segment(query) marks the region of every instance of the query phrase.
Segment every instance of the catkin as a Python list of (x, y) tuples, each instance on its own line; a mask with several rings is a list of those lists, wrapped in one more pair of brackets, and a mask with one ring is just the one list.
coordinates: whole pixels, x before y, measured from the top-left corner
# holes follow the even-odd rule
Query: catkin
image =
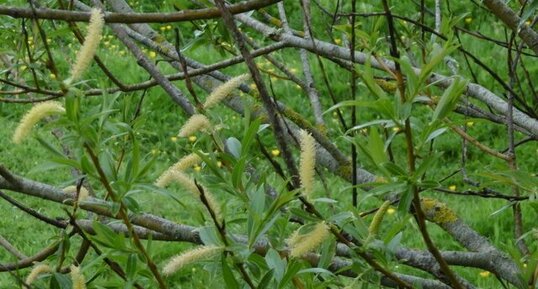
[(204, 104), (204, 109), (207, 109), (219, 103), (229, 95), (235, 88), (239, 87), (242, 83), (250, 78), (250, 74), (244, 74), (236, 77), (232, 78), (212, 91), (212, 92), (207, 98)]
[(104, 17), (100, 10), (96, 9), (92, 9), (91, 12), (90, 21), (88, 27), (88, 31), (83, 44), (77, 54), (76, 59), (71, 69), (70, 77), (64, 82), (68, 85), (79, 79), (90, 64), (95, 54), (101, 39), (103, 29), (104, 25)]
[(12, 141), (16, 144), (20, 144), (30, 133), (34, 125), (44, 118), (51, 115), (64, 113), (65, 110), (60, 102), (52, 101), (48, 101), (46, 102), (38, 103), (29, 110), (21, 120), (18, 125), (12, 137)]
[(207, 118), (207, 117), (201, 114), (193, 114), (187, 121), (183, 126), (180, 131), (179, 134), (180, 137), (187, 137), (199, 131), (202, 131), (207, 129), (211, 127), (210, 121)]
[(308, 197), (312, 193), (313, 189), (315, 172), (315, 160), (316, 156), (315, 145), (315, 141), (313, 137), (305, 130), (300, 130), (300, 146), (301, 150), (300, 159), (300, 167), (299, 171), (301, 186), (303, 189), (303, 194)]
[(330, 230), (328, 225), (324, 222), (319, 222), (321, 223), (316, 224), (313, 230), (307, 234), (301, 235), (297, 232), (294, 232), (291, 237), (288, 241), (290, 248), (290, 257), (300, 257), (305, 254), (314, 250), (319, 247), (324, 240), (328, 238), (330, 234)]
[(210, 258), (222, 252), (223, 247), (218, 246), (210, 245), (208, 246), (201, 246), (183, 253), (174, 257), (164, 266), (163, 271), (163, 275), (170, 275), (176, 272), (182, 268), (188, 265), (196, 262), (202, 260)]

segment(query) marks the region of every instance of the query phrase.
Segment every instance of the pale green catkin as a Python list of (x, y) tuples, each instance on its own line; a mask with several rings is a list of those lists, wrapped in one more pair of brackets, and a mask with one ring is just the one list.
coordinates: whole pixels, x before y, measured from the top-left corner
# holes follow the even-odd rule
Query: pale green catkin
[(210, 245), (208, 246), (201, 246), (191, 250), (182, 253), (174, 257), (164, 266), (163, 270), (163, 274), (168, 276), (176, 272), (187, 265), (192, 264), (201, 260), (208, 259), (222, 252), (224, 248), (219, 246)]
[(77, 54), (76, 59), (71, 69), (70, 77), (65, 80), (65, 84), (69, 85), (80, 78), (85, 70), (88, 68), (95, 54), (101, 39), (103, 28), (105, 23), (103, 15), (100, 10), (96, 9), (92, 9), (91, 13), (90, 20), (88, 27), (88, 31), (83, 44), (81, 48)]
[(302, 189), (303, 187), (303, 194), (308, 198), (312, 193), (314, 184), (315, 168), (316, 156), (315, 145), (315, 141), (311, 134), (304, 130), (300, 130), (300, 146), (301, 150), (300, 159), (300, 166), (299, 173), (301, 184)]
[(20, 144), (30, 133), (34, 125), (44, 118), (56, 114), (61, 114), (65, 112), (65, 110), (60, 102), (52, 101), (46, 101), (35, 105), (29, 110), (21, 120), (18, 125), (12, 137), (12, 141), (16, 144)]
[(203, 131), (211, 127), (211, 124), (207, 117), (201, 114), (193, 114), (187, 121), (183, 126), (180, 131), (179, 134), (180, 137), (187, 137), (199, 131)]
[(312, 251), (319, 247), (323, 241), (329, 237), (330, 233), (330, 229), (328, 225), (323, 221), (315, 225), (314, 229), (307, 234), (301, 235), (297, 232), (294, 232), (288, 240), (289, 244), (287, 244), (291, 247), (290, 252), (290, 257), (300, 257), (307, 253)]
[(366, 239), (365, 243), (368, 243), (373, 240), (376, 236), (379, 230), (382, 221), (385, 214), (389, 207), (390, 207), (391, 203), (390, 201), (385, 201), (377, 211), (372, 220), (368, 229), (368, 235)]
[(250, 78), (250, 74), (244, 74), (236, 77), (232, 78), (212, 91), (210, 95), (207, 98), (204, 104), (204, 109), (210, 108), (218, 104), (224, 99), (235, 89), (241, 85), (242, 83)]

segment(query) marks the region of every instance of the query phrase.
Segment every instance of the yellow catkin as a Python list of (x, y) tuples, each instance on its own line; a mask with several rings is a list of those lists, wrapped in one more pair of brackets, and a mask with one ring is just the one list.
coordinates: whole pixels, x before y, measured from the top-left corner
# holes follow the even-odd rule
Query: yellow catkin
[(173, 172), (176, 171), (181, 172), (200, 163), (201, 159), (197, 154), (193, 153), (186, 156), (181, 159), (175, 164), (169, 168), (163, 173), (158, 178), (155, 183), (156, 186), (163, 188), (167, 186), (174, 181), (174, 176)]
[(204, 106), (204, 110), (214, 106), (220, 102), (228, 96), (231, 92), (242, 84), (242, 83), (250, 78), (250, 74), (245, 74), (232, 78), (212, 91), (210, 95), (206, 99)]
[(183, 253), (174, 257), (167, 263), (163, 269), (163, 275), (170, 275), (176, 272), (187, 265), (192, 264), (201, 260), (205, 260), (217, 255), (223, 251), (223, 247), (211, 245), (207, 246), (201, 246)]
[(315, 150), (315, 141), (313, 137), (305, 130), (300, 130), (300, 146), (301, 150), (300, 159), (300, 166), (299, 173), (300, 177), (301, 185), (303, 189), (303, 194), (308, 197), (312, 193), (314, 184), (315, 166), (316, 151)]
[(49, 265), (45, 264), (38, 264), (34, 266), (30, 273), (27, 277), (25, 281), (25, 282), (27, 285), (31, 285), (38, 277), (39, 275), (52, 272), (52, 268)]
[(183, 171), (200, 163), (201, 159), (199, 155), (195, 153), (188, 154), (190, 155), (185, 156), (172, 166), (172, 168), (179, 171)]
[[(78, 199), (78, 201), (82, 201), (86, 200), (89, 196), (89, 194), (88, 190), (84, 187), (82, 186), (80, 189)], [(65, 193), (76, 194), (77, 188), (76, 190), (76, 186), (72, 185), (63, 189), (63, 190)]]
[(91, 13), (90, 20), (88, 27), (88, 31), (83, 44), (81, 48), (77, 54), (76, 59), (71, 69), (70, 77), (64, 82), (68, 85), (79, 79), (90, 64), (96, 52), (98, 46), (101, 39), (104, 25), (104, 17), (100, 10), (96, 9), (92, 9)]
[(72, 282), (72, 288), (75, 289), (86, 289), (85, 283), (86, 283), (85, 279), (81, 272), (79, 267), (73, 265), (69, 267), (71, 271), (70, 273)]
[(31, 108), (21, 120), (15, 131), (13, 135), (12, 140), (15, 144), (19, 144), (28, 136), (32, 129), (35, 124), (44, 118), (51, 115), (64, 113), (65, 110), (60, 102), (52, 101), (48, 101), (37, 104)]
[(290, 252), (290, 257), (300, 257), (307, 253), (312, 251), (319, 247), (324, 240), (330, 235), (330, 230), (328, 226), (325, 222), (321, 222), (316, 224), (313, 230), (308, 233), (300, 236), (298, 232), (295, 237), (293, 233), (292, 238), (294, 242), (288, 245), (291, 247)]
[(199, 114), (193, 114), (187, 121), (183, 126), (180, 131), (179, 134), (180, 137), (186, 137), (190, 136), (196, 132), (205, 130), (211, 127), (210, 121), (208, 120), (206, 116)]
[(389, 201), (385, 201), (377, 211), (372, 220), (368, 229), (368, 235), (365, 243), (368, 243), (375, 238), (379, 230), (382, 221), (385, 214), (389, 208), (391, 204), (391, 202)]
[(175, 182), (177, 183), (185, 189), (196, 196), (200, 195), (198, 188), (192, 179), (183, 173), (178, 171), (171, 171), (170, 174), (171, 182)]

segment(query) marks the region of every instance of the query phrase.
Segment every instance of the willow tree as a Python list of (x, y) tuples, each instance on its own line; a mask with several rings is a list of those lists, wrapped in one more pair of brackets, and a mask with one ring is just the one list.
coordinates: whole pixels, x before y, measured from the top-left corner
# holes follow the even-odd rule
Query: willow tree
[[(172, 288), (176, 286), (244, 288), (360, 288), (380, 285), (397, 288), (476, 288), (480, 286), (535, 288), (538, 275), (533, 217), (536, 206), (536, 152), (538, 95), (534, 85), (538, 50), (535, 5), (523, 1), (509, 4), (497, 0), (463, 3), (424, 1), (416, 3), (337, 1), (290, 1), (264, 0), (234, 1), (164, 1), (70, 1), (45, 3), (13, 1), (0, 6), (2, 33), (1, 108), (12, 139), (1, 141), (0, 195), (16, 214), (30, 214), (39, 229), (41, 224), (57, 228), (39, 242), (48, 242), (30, 257), (19, 250), (26, 236), (5, 235), (0, 242), (7, 250), (0, 271), (11, 273), (9, 281), (30, 288), (132, 288)], [(479, 226), (491, 224), (490, 218), (506, 223), (493, 241)], [(18, 165), (31, 151), (39, 153), (37, 167)], [(29, 203), (32, 197), (41, 199), (38, 206), (57, 208), (53, 217)], [(493, 206), (500, 210), (492, 217), (482, 211)], [(483, 282), (477, 274), (498, 277)]]

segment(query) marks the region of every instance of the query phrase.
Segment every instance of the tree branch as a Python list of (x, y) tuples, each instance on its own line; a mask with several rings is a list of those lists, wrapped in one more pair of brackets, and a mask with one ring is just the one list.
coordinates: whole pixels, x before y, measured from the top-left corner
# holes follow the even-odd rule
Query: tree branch
[[(159, 23), (178, 22), (218, 18), (222, 16), (217, 8), (214, 7), (195, 10), (184, 10), (179, 12), (161, 13), (106, 13), (104, 18), (106, 23)], [(66, 10), (41, 8), (33, 10), (29, 8), (24, 8), (0, 5), (0, 15), (4, 15), (16, 18), (45, 19), (52, 20), (72, 21), (77, 22), (88, 22), (90, 18), (91, 13), (87, 12), (72, 11)], [(230, 5), (230, 12), (234, 14), (238, 14), (258, 9), (280, 2), (282, 0), (253, 0), (251, 1), (245, 1)]]
[(538, 33), (529, 26), (522, 22), (519, 16), (501, 0), (484, 0), (483, 2), (486, 7), (496, 16), (502, 21), (513, 31), (518, 34), (525, 43), (538, 55)]

